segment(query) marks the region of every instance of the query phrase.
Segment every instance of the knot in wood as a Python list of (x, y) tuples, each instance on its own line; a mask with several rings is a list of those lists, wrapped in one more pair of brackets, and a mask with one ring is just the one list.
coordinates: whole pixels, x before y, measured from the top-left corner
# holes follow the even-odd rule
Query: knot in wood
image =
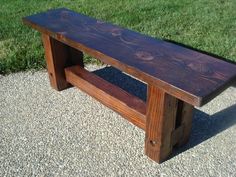
[(202, 74), (211, 74), (212, 73), (212, 69), (211, 68), (208, 64), (200, 63), (191, 63), (187, 65), (189, 66), (187, 67), (189, 67), (193, 70), (201, 73)]
[(62, 19), (66, 19), (69, 18), (69, 11), (64, 10), (62, 11), (61, 12), (61, 17)]
[(97, 24), (104, 24), (106, 22), (98, 20), (97, 19)]
[(115, 28), (111, 30), (111, 34), (114, 36), (119, 36), (123, 33), (121, 33), (121, 29), (117, 28)]
[(139, 51), (134, 54), (140, 59), (147, 61), (153, 60), (155, 58), (148, 52), (143, 51)]

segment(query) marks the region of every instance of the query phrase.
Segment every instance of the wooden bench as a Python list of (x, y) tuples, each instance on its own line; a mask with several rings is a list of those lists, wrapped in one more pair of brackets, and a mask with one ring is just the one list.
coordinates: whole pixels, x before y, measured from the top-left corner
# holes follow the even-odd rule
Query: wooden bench
[[(160, 40), (155, 39), (139, 33), (86, 16), (64, 8), (61, 8), (41, 13), (23, 18), (23, 22), (42, 33), (42, 39), (44, 46), (48, 72), (51, 85), (55, 90), (63, 90), (73, 85), (84, 91), (120, 114), (135, 125), (145, 130), (146, 135), (145, 140), (145, 152), (150, 158), (159, 163), (165, 160), (170, 154), (174, 146), (180, 146), (184, 144), (188, 141), (190, 135), (192, 119), (192, 114), (194, 106), (201, 106), (207, 103), (227, 87), (236, 77), (236, 65), (217, 59), (213, 57), (175, 44)], [(83, 58), (83, 52), (143, 81), (147, 84), (147, 100), (146, 102), (130, 94), (118, 87), (91, 73), (84, 69)]]

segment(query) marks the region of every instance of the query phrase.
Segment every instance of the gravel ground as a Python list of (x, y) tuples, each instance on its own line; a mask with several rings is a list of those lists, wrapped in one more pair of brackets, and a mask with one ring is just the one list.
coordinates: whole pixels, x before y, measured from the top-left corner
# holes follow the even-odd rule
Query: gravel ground
[[(229, 88), (209, 103), (200, 109), (195, 109), (192, 134), (189, 143), (181, 148), (175, 150), (171, 158), (160, 165), (147, 158), (144, 154), (144, 132), (131, 124), (116, 113), (101, 104), (89, 96), (75, 88), (71, 88), (60, 92), (53, 90), (49, 85), (48, 78), (45, 71), (31, 72), (13, 74), (6, 76), (0, 76), (0, 176), (105, 176), (198, 176), (236, 176), (236, 87)], [(126, 77), (122, 77), (120, 72), (111, 68), (105, 68), (96, 73), (102, 75), (110, 74), (109, 80), (132, 92), (136, 91), (137, 95), (141, 98), (145, 99), (145, 86), (132, 79)], [(93, 69), (97, 68), (89, 66)]]

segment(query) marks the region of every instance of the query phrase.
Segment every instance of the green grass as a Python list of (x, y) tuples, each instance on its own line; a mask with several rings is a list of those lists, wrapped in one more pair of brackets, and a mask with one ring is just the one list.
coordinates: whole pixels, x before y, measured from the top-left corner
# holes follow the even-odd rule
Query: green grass
[[(236, 61), (236, 1), (234, 0), (152, 0), (61, 0), (37, 0), (1, 0), (0, 17), (0, 73), (3, 74), (30, 69), (37, 69), (45, 67), (43, 48), (41, 42), (39, 33), (22, 24), (21, 18), (38, 12), (53, 8), (62, 7), (66, 7), (81, 13), (114, 23), (124, 27), (129, 28), (154, 37), (171, 40), (191, 46), (195, 48), (221, 56), (229, 60)], [(91, 58), (86, 57), (86, 62), (92, 62)]]

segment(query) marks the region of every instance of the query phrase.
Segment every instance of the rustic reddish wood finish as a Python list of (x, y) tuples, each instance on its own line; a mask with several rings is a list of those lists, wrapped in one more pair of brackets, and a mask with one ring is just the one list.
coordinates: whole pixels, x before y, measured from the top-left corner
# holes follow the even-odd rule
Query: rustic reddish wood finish
[(131, 122), (140, 128), (145, 129), (146, 121), (145, 117), (146, 111), (146, 104), (141, 100), (118, 87), (106, 81), (94, 74), (87, 71), (79, 66), (73, 66), (65, 69), (66, 79), (68, 82), (84, 91), (98, 100), (105, 105), (119, 113)]
[(146, 155), (150, 157), (153, 160), (159, 163), (167, 159), (167, 158), (172, 151), (172, 149), (175, 145), (180, 146), (185, 144), (188, 140), (191, 132), (192, 116), (193, 106), (183, 102), (175, 98), (167, 93), (163, 90), (153, 85), (149, 85), (148, 88), (147, 111), (146, 119), (146, 128), (145, 147), (145, 151)]
[(45, 34), (42, 34), (42, 40), (44, 45), (45, 51), (45, 55), (50, 82), (51, 86), (55, 89), (59, 91), (67, 88), (71, 85), (66, 81), (65, 77), (64, 68), (73, 65), (78, 64), (83, 67), (83, 53), (58, 41)]
[[(181, 127), (181, 133), (183, 133), (179, 136), (182, 137), (177, 141), (176, 145), (179, 146), (183, 145), (187, 143), (190, 136), (192, 124), (192, 119), (193, 111), (194, 107), (193, 106), (189, 104), (179, 100), (178, 105), (178, 109), (176, 119), (176, 130), (179, 127)], [(175, 143), (172, 144), (175, 145)]]
[(152, 38), (130, 30), (125, 29), (115, 25), (91, 18), (67, 9), (59, 9), (51, 10), (24, 18), (23, 21), (27, 24), (43, 33), (47, 34), (58, 40), (84, 52), (136, 77), (148, 83), (155, 85), (164, 90), (171, 95), (190, 104), (197, 106), (201, 106), (210, 100), (227, 86), (236, 76), (236, 66), (208, 55), (179, 46), (175, 44)]
[[(193, 106), (200, 106), (208, 102), (229, 85), (236, 78), (236, 66), (208, 55), (179, 46), (175, 44), (152, 38), (133, 31), (129, 30), (79, 14), (67, 9), (61, 8), (23, 18), (24, 23), (36, 29), (42, 33), (42, 38), (45, 50), (48, 71), (52, 87), (58, 90), (62, 90), (72, 85), (74, 85), (92, 96), (107, 106), (119, 113), (131, 122), (146, 131), (145, 144), (145, 152), (149, 157), (157, 162), (161, 162), (165, 160), (172, 151), (173, 146), (180, 146), (184, 144), (188, 141), (190, 135), (192, 120)], [(140, 79), (148, 84), (148, 93), (147, 104), (138, 98), (130, 94), (118, 87), (83, 69), (83, 55), (82, 51), (98, 59)]]
[(145, 151), (146, 155), (155, 161), (159, 163), (166, 159), (172, 151), (172, 133), (175, 129), (175, 123), (178, 104), (178, 100), (155, 86), (150, 85), (152, 86), (148, 86), (148, 97), (146, 123)]

